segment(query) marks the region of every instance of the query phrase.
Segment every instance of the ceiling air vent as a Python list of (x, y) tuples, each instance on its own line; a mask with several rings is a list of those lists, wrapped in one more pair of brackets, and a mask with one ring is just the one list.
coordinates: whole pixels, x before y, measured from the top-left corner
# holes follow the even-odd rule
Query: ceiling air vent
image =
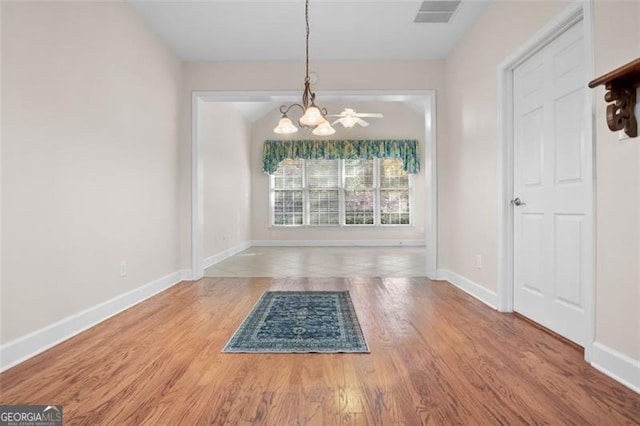
[(454, 14), (460, 3), (460, 0), (430, 0), (428, 1), (423, 1), (419, 10), (414, 20), (414, 23), (448, 23)]

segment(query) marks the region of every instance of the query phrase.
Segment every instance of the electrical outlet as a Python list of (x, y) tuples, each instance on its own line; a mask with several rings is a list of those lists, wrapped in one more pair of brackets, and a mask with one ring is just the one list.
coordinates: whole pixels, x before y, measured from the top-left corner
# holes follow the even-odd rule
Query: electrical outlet
[(120, 266), (120, 275), (121, 277), (125, 277), (127, 274), (127, 265), (126, 261), (121, 261)]
[(476, 266), (478, 269), (482, 269), (482, 255), (480, 254), (478, 254), (474, 257), (476, 257)]

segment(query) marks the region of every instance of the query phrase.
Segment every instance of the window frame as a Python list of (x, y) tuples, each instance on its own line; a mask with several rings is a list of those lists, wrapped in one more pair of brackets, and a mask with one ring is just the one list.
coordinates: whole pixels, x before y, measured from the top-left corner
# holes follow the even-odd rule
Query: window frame
[(269, 209), (270, 226), (278, 228), (299, 228), (304, 226), (308, 223), (305, 215), (307, 210), (307, 200), (308, 198), (305, 192), (306, 167), (303, 162), (301, 166), (302, 174), (302, 188), (294, 190), (302, 192), (302, 202), (303, 206), (302, 215), (302, 225), (294, 224), (276, 224), (275, 219), (276, 215), (274, 213), (276, 193), (279, 191), (285, 191), (288, 189), (280, 190), (275, 189), (275, 183), (276, 175), (269, 175), (269, 197), (270, 211)]
[(310, 225), (310, 188), (307, 182), (307, 168), (305, 159), (298, 159), (302, 165), (303, 225), (289, 224), (275, 224), (274, 204), (275, 200), (275, 175), (269, 175), (268, 183), (269, 199), (269, 227), (279, 229), (312, 229), (316, 230), (345, 229), (360, 230), (364, 228), (371, 229), (391, 229), (414, 228), (414, 205), (413, 182), (413, 174), (408, 174), (408, 184), (407, 188), (409, 205), (409, 224), (381, 224), (381, 175), (380, 170), (382, 158), (373, 158), (373, 165), (374, 220), (374, 224), (346, 224), (345, 169), (345, 159), (336, 159), (339, 163), (338, 169), (339, 223), (335, 225)]
[(307, 177), (308, 175), (306, 160), (302, 159), (302, 169), (303, 175), (302, 179), (303, 193), (303, 225), (292, 225), (295, 227), (307, 226), (307, 227), (316, 229), (324, 227), (333, 228), (340, 226), (342, 222), (342, 215), (343, 211), (342, 207), (343, 203), (342, 194), (342, 182), (341, 180), (343, 175), (342, 166), (342, 160), (338, 159), (332, 160), (312, 160), (315, 161), (338, 161), (338, 168), (337, 186), (336, 188), (338, 192), (338, 224), (327, 224), (317, 225), (311, 224), (311, 216), (312, 212), (310, 207), (311, 201), (310, 193), (315, 190), (322, 190), (322, 188), (309, 185)]
[[(343, 196), (343, 200), (341, 205), (343, 214), (341, 222), (341, 225), (347, 228), (351, 228), (370, 227), (378, 225), (380, 223), (377, 219), (377, 207), (379, 207), (379, 199), (376, 187), (376, 165), (379, 159), (342, 159), (341, 162), (341, 168), (343, 176), (341, 183), (341, 192)], [(348, 190), (346, 186), (346, 180), (347, 176), (346, 171), (346, 161), (372, 161), (372, 186), (364, 190), (373, 192), (373, 224), (347, 224), (346, 221), (347, 214), (346, 203), (346, 193)]]
[[(378, 180), (375, 182), (377, 200), (376, 205), (377, 222), (376, 223), (383, 227), (413, 227), (414, 222), (413, 191), (413, 175), (408, 173), (407, 174), (407, 188), (395, 188), (389, 187), (383, 188), (381, 183), (382, 179), (381, 167), (383, 158), (378, 158), (375, 164), (376, 168), (376, 172), (373, 178)], [(403, 191), (408, 190), (409, 216), (409, 224), (382, 224), (382, 191)]]

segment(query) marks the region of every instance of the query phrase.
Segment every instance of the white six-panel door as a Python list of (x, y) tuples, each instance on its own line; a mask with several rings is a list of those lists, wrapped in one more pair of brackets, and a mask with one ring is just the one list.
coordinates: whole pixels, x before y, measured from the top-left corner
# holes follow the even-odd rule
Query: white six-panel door
[(585, 137), (585, 108), (587, 92), (585, 74), (582, 20), (514, 70), (514, 208), (514, 310), (584, 347), (587, 333), (585, 281), (591, 278), (592, 258), (591, 249), (593, 236), (591, 210), (592, 149)]

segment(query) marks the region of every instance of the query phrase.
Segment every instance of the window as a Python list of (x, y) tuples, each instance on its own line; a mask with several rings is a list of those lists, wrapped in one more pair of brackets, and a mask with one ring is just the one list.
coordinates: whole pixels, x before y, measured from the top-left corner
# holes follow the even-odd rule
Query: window
[(303, 225), (303, 165), (302, 160), (286, 161), (281, 164), (276, 174), (272, 176), (273, 188), (273, 197), (272, 201), (273, 209), (273, 221), (274, 225)]
[(277, 170), (270, 178), (270, 189), (273, 226), (362, 226), (411, 225), (411, 178), (405, 171), (401, 159), (386, 159), (359, 160), (286, 160), (281, 162)]
[(409, 177), (402, 167), (402, 163), (398, 160), (384, 159), (380, 159), (380, 211), (382, 224), (410, 224), (410, 194)]
[(339, 200), (339, 160), (306, 160), (305, 162), (308, 197), (309, 225), (338, 225), (340, 217)]
[(374, 160), (344, 160), (344, 179), (345, 213), (345, 224), (350, 225), (373, 225), (375, 222), (375, 197), (374, 174)]

